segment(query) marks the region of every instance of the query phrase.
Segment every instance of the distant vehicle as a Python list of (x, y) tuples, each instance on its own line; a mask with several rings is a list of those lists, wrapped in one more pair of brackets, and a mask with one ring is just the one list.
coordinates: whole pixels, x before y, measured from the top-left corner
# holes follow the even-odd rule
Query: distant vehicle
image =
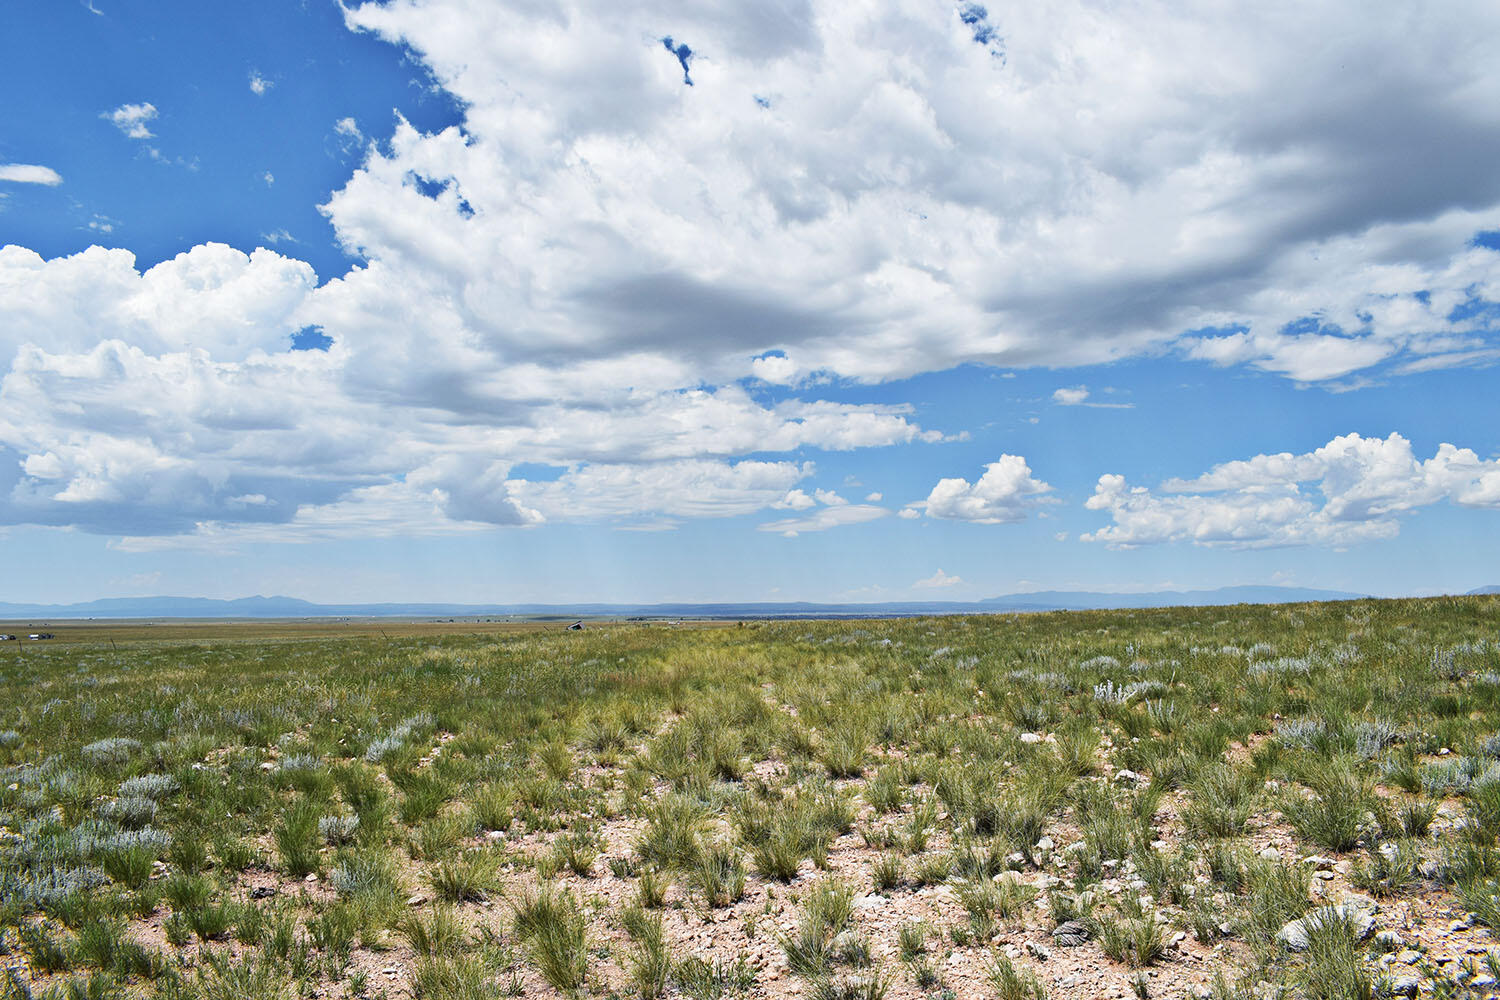
[(0, 641), (7, 641), (16, 640), (18, 636), (11, 634), (0, 634)]
[(43, 632), (44, 633), (35, 633), (29, 634), (28, 638), (34, 641), (47, 640), (55, 638), (55, 634)]

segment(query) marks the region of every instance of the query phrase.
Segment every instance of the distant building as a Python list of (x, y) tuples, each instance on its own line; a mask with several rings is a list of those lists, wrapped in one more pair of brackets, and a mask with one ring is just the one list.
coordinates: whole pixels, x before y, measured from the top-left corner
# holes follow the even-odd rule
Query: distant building
[(566, 627), (569, 630), (584, 630), (584, 625), (582, 621), (577, 621)]

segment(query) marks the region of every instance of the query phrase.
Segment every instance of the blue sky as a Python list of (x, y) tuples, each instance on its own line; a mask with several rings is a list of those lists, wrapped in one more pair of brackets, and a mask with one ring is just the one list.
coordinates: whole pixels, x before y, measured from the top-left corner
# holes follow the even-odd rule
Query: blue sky
[(0, 58), (0, 535), (9, 566), (0, 601), (68, 601), (129, 594), (288, 594), (321, 601), (963, 600), (1032, 589), (1142, 590), (1272, 582), (1385, 594), (1452, 592), (1499, 582), (1500, 434), (1493, 402), (1500, 348), (1500, 90), (1495, 9), (1459, 3), (1414, 22), (1340, 4), (1200, 13), (1062, 2), (1012, 10), (914, 0), (861, 8), (809, 0), (765, 4), (472, 0), (212, 4), (8, 0)]

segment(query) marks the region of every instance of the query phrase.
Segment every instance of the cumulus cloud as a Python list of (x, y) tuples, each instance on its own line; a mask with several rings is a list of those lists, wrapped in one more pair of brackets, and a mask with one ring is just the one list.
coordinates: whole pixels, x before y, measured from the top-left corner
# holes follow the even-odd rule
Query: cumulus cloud
[(1394, 433), (1384, 439), (1344, 435), (1309, 453), (1281, 453), (1225, 463), (1194, 479), (1166, 480), (1157, 492), (1129, 485), (1122, 475), (1102, 475), (1085, 507), (1110, 514), (1113, 524), (1080, 537), (1122, 548), (1186, 540), (1198, 545), (1243, 548), (1301, 545), (1343, 546), (1398, 535), (1402, 515), (1446, 500), (1462, 506), (1500, 509), (1500, 459), (1481, 460), (1473, 451), (1442, 443), (1431, 459), (1418, 460), (1406, 438)]
[(984, 473), (972, 484), (963, 478), (944, 478), (935, 485), (926, 500), (907, 506), (902, 516), (916, 516), (920, 510), (929, 517), (968, 521), (985, 524), (1014, 523), (1025, 519), (1029, 511), (1052, 500), (1047, 495), (1053, 489), (1050, 485), (1035, 478), (1024, 457), (1003, 454), (998, 461), (988, 464)]
[[(0, 461), (19, 465), (21, 475), (0, 507), (0, 521), (76, 526), (131, 536), (178, 535), (185, 545), (229, 541), (242, 525), (262, 538), (327, 537), (345, 513), (353, 534), (393, 513), (424, 511), (415, 532), (574, 519), (666, 524), (677, 518), (738, 516), (764, 508), (843, 504), (834, 493), (808, 497), (794, 486), (813, 471), (807, 462), (731, 461), (753, 452), (864, 448), (928, 439), (903, 405), (870, 406), (792, 399), (766, 404), (736, 385), (707, 389), (650, 388), (651, 378), (628, 367), (550, 371), (536, 364), (502, 372), (481, 365), (459, 384), (352, 331), (331, 325), (327, 350), (288, 351), (292, 338), (317, 327), (315, 276), (306, 264), (264, 249), (246, 254), (223, 245), (204, 245), (141, 272), (129, 252), (97, 248), (51, 262), (17, 246), (0, 249), (0, 354), (12, 360), (0, 388)], [(510, 466), (537, 461), (568, 469), (552, 483), (510, 476)]]
[(771, 504), (774, 509), (804, 510), (814, 506), (816, 502), (813, 498), (800, 489), (795, 489), (788, 492), (781, 500)]
[(0, 182), (24, 183), (48, 186), (56, 186), (62, 183), (62, 176), (51, 168), (41, 165), (12, 163), (13, 164), (0, 164)]
[(155, 136), (146, 124), (158, 116), (157, 108), (149, 102), (133, 103), (124, 104), (101, 116), (116, 126), (124, 134), (131, 139), (144, 140)]
[(917, 581), (912, 584), (913, 588), (928, 589), (926, 588), (939, 589), (960, 585), (964, 582), (961, 577), (954, 575), (948, 575), (940, 568), (931, 576)]
[[(735, 5), (571, 0), (560, 15), (516, 0), (399, 1), (350, 7), (349, 24), (412, 47), (468, 109), (464, 129), (426, 137), (407, 129), (329, 203), (344, 240), (396, 268), (500, 305), (514, 330), (600, 356), (687, 344), (700, 370), (780, 381), (810, 371), (881, 380), (966, 362), (1069, 365), (1111, 360), (1176, 343), (1190, 358), (1255, 365), (1303, 381), (1331, 380), (1381, 363), (1455, 352), (1451, 338), (1487, 339), (1487, 320), (1450, 307), (1495, 293), (1498, 255), (1466, 244), (1474, 232), (1499, 220), (1500, 180), (1481, 166), (1500, 152), (1499, 90), (1482, 47), (1449, 44), (1500, 24), (1500, 14), (1481, 5), (1446, 12), (1419, 34), (1339, 6), (1299, 7), (1272, 21), (1224, 8), (1110, 17), (1079, 1), (1014, 10), (984, 30), (1005, 40), (1001, 59), (955, 8), (910, 2), (860, 9), (807, 0), (752, 17)], [(688, 88), (653, 25), (670, 24), (697, 56)], [(1376, 61), (1383, 73), (1351, 83), (1345, 67)], [(412, 176), (444, 187), (423, 209)], [(1447, 149), (1440, 183), (1423, 149)], [(1389, 143), (1394, 130), (1421, 140)]]
[[(766, 530), (814, 530), (889, 513), (875, 503), (837, 503), (800, 491), (807, 449), (847, 450), (940, 440), (901, 404), (854, 405), (817, 397), (830, 382), (886, 380), (967, 363), (1063, 367), (1163, 352), (1315, 382), (1490, 361), (1497, 347), (1485, 303), (1500, 302), (1500, 254), (1469, 239), (1500, 224), (1500, 85), (1481, 40), (1500, 28), (1494, 5), (1449, 6), (1425, 19), (1422, 30), (1345, 5), (1298, 5), (1267, 19), (1254, 9), (1100, 11), (1082, 0), (1019, 7), (989, 18), (918, 0), (852, 7), (822, 0), (761, 4), (648, 0), (392, 0), (344, 7), (348, 26), (409, 47), (464, 109), (463, 125), (426, 135), (404, 121), (372, 138), (351, 118), (333, 123), (329, 142), (363, 150), (357, 170), (323, 207), (343, 247), (362, 262), (319, 286), (310, 266), (276, 253), (206, 245), (140, 273), (128, 253), (98, 249), (48, 262), (20, 247), (0, 250), (0, 456), (8, 492), (0, 518), (131, 534), (221, 537), (238, 530), (326, 533), (343, 513), (356, 526), (408, 515), (441, 531), (580, 516), (636, 525), (765, 508), (798, 512)], [(946, 479), (901, 515), (1015, 521), (1050, 491), (1011, 455), (973, 482)], [(103, 115), (131, 139), (149, 140), (157, 108), (140, 102)], [(567, 469), (554, 483), (511, 476), (525, 461)], [(288, 351), (292, 338), (312, 328), (328, 350)], [(1383, 71), (1351, 78), (1348, 65), (1379, 65)], [(691, 88), (677, 48), (691, 44)]]
[(266, 79), (257, 71), (251, 71), (249, 78), (249, 88), (256, 96), (261, 96), (268, 92), (274, 85), (273, 81)]

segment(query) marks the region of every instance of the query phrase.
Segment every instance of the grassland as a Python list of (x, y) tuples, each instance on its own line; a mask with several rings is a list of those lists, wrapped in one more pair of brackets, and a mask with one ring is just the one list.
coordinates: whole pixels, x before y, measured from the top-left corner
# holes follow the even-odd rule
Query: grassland
[(524, 996), (911, 998), (916, 997), (1269, 996), (1492, 995), (1500, 953), (1491, 952), (1500, 905), (1500, 598), (852, 622), (786, 623), (717, 628), (611, 625), (588, 629), (413, 627), (321, 631), (57, 629), (60, 641), (0, 646), (5, 703), (0, 712), (0, 997), (479, 997)]

